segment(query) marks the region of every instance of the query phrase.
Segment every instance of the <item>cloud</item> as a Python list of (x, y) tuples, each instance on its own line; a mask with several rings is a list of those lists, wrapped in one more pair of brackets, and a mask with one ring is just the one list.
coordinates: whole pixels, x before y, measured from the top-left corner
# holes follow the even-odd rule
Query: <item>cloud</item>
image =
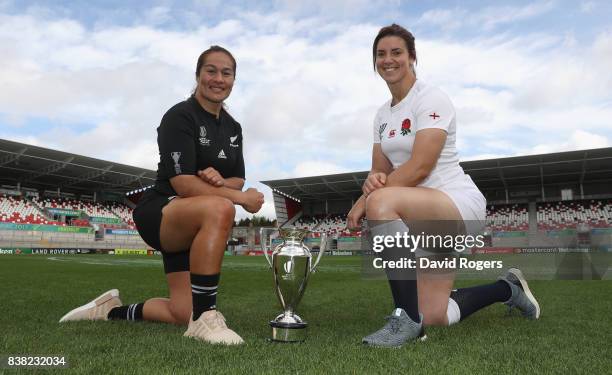
[(612, 37), (608, 34), (603, 34), (598, 36), (592, 45), (585, 48), (577, 48), (575, 52), (569, 55), (558, 50), (550, 54), (548, 63), (537, 66), (517, 88), (517, 94), (513, 102), (517, 107), (532, 111), (544, 108), (570, 108), (574, 106), (587, 105), (611, 99), (609, 95), (612, 89), (612, 77), (609, 73), (609, 68), (612, 64)]
[(426, 11), (421, 15), (416, 24), (422, 27), (436, 25), (448, 31), (466, 27), (475, 28), (485, 30), (491, 30), (499, 26), (518, 22), (530, 19), (544, 14), (554, 9), (554, 1), (546, 1), (544, 2), (538, 2), (522, 6), (502, 5), (489, 6), (478, 9), (471, 9), (460, 7), (450, 8), (438, 8)]
[(582, 3), (581, 1), (580, 8), (581, 12), (586, 13), (592, 13), (596, 6), (596, 3), (593, 1), (583, 1)]
[(389, 8), (394, 9), (399, 6), (401, 0), (336, 0), (332, 1), (324, 0), (313, 0), (309, 1), (293, 0), (275, 0), (275, 8), (279, 9), (283, 12), (296, 18), (315, 15), (321, 18), (336, 18), (341, 15), (344, 18), (353, 18), (359, 16), (371, 16), (371, 9), (377, 9), (381, 11)]
[(303, 161), (296, 165), (293, 171), (293, 176), (300, 176), (304, 177), (309, 176), (318, 176), (322, 175), (342, 173), (351, 171), (339, 165), (330, 162), (322, 161)]
[[(131, 24), (113, 24), (108, 20), (88, 24), (70, 16), (69, 12), (46, 12), (42, 9), (0, 15), (0, 120), (2, 137), (152, 169), (157, 167), (156, 128), (164, 112), (191, 92), (197, 56), (211, 44), (221, 44), (231, 50), (238, 60), (237, 81), (227, 105), (243, 127), (248, 184), (265, 192), (267, 202), (262, 212), (273, 213), (272, 193), (257, 181), (369, 169), (371, 153), (372, 123), (375, 112), (390, 96), (387, 86), (371, 69), (371, 43), (380, 25), (338, 17), (321, 17), (315, 7), (321, 5), (336, 13), (354, 5), (357, 13), (376, 8), (365, 2), (319, 2), (312, 3), (282, 2), (265, 12), (249, 7), (220, 20), (202, 22), (197, 9), (183, 9), (187, 16), (168, 11), (167, 7), (152, 8)], [(541, 2), (526, 6), (485, 7), (479, 10), (458, 8), (425, 10), (416, 25), (421, 29), (471, 27), (482, 31), (466, 39), (417, 35), (418, 79), (443, 88), (457, 107), (458, 143), (462, 160), (495, 156), (507, 156), (551, 150), (560, 151), (610, 144), (612, 132), (608, 118), (612, 118), (612, 75), (612, 33), (595, 29), (593, 39), (583, 43), (568, 29), (541, 29), (537, 32), (508, 32), (514, 21), (535, 19), (554, 10), (555, 2)], [(30, 135), (23, 134), (35, 117), (53, 124)], [(193, 20), (188, 29), (162, 27), (182, 17)], [(389, 9), (398, 6), (394, 1), (379, 4)]]
[(522, 155), (537, 154), (541, 154), (571, 150), (579, 150), (609, 147), (612, 145), (612, 140), (608, 137), (580, 130), (575, 130), (560, 143), (554, 142), (549, 142), (537, 145), (521, 153)]

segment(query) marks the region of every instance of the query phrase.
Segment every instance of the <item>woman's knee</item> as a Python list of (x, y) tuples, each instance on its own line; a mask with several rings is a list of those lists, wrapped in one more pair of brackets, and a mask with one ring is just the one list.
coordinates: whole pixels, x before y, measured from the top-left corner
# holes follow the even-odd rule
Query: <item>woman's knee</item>
[(366, 201), (366, 218), (375, 220), (394, 219), (394, 218), (387, 217), (391, 209), (392, 209), (390, 200), (388, 198), (388, 188), (382, 188), (374, 191), (367, 196)]
[(217, 196), (203, 196), (197, 198), (196, 206), (198, 207), (198, 210), (204, 221), (210, 221), (227, 226), (231, 226), (233, 223), (235, 215), (235, 208), (233, 202), (229, 199)]

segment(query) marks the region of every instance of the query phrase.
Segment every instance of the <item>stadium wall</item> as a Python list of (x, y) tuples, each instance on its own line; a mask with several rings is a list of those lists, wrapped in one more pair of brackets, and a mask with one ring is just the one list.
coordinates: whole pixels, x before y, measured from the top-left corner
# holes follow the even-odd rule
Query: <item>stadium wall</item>
[[(48, 226), (41, 226), (50, 228), (43, 230), (0, 230), (0, 247), (5, 247), (12, 248), (16, 247), (37, 248), (75, 248), (108, 249), (122, 248), (129, 249), (145, 249), (149, 248), (144, 242), (138, 234), (129, 233), (121, 234), (119, 232), (106, 234), (101, 238), (96, 236), (95, 232), (90, 228)], [(70, 228), (70, 230), (80, 230), (71, 232), (57, 231), (61, 228), (63, 230)]]

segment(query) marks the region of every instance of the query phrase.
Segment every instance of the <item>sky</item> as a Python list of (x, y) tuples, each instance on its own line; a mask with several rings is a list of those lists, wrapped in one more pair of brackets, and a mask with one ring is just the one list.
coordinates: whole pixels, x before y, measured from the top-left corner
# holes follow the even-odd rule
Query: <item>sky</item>
[[(395, 22), (409, 29), (416, 37), (418, 79), (439, 87), (449, 95), (457, 111), (457, 144), (461, 161), (612, 146), (612, 2), (605, 0), (583, 1), (488, 1), (312, 0), (240, 1), (226, 0), (148, 1), (0, 1), (0, 138), (31, 144), (155, 170), (159, 159), (155, 132), (162, 116), (171, 106), (189, 96), (195, 85), (194, 72), (198, 55), (212, 44), (224, 46), (237, 57), (237, 73), (234, 89), (226, 103), (229, 111), (243, 127), (247, 187), (254, 187), (265, 193), (266, 201), (259, 215), (274, 217), (272, 191), (258, 181), (366, 170), (370, 169), (373, 119), (378, 108), (391, 97), (385, 82), (373, 72), (371, 47), (378, 29)], [(241, 208), (236, 217), (249, 216)]]

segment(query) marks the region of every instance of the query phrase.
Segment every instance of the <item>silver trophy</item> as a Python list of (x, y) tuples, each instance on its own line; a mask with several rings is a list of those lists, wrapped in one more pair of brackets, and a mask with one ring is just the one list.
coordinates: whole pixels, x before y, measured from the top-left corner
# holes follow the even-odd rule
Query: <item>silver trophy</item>
[(271, 252), (271, 256), (268, 255), (268, 248), (272, 250), (272, 237), (269, 241), (269, 247), (266, 238), (266, 232), (271, 231), (271, 228), (261, 228), (260, 233), (260, 238), (264, 254), (273, 271), (276, 294), (284, 312), (269, 323), (272, 329), (272, 340), (283, 342), (297, 342), (304, 341), (306, 337), (307, 322), (303, 321), (296, 313), (296, 309), (304, 293), (310, 274), (315, 271), (324, 252), (327, 239), (326, 233), (322, 233), (319, 253), (313, 266), (312, 263), (312, 256), (309, 248), (305, 246), (303, 242), (310, 230), (291, 228), (281, 228), (277, 230), (283, 243), (276, 246)]

